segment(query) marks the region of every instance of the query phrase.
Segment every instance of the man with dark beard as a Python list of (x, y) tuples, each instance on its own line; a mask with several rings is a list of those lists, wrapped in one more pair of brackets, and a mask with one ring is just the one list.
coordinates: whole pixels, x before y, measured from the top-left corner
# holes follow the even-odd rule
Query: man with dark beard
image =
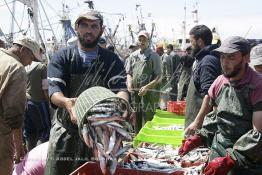
[[(206, 175), (262, 175), (262, 87), (262, 75), (252, 69), (248, 64), (250, 60), (250, 45), (248, 41), (241, 37), (235, 36), (227, 38), (217, 50), (222, 53), (220, 58), (223, 74), (218, 77), (211, 86), (207, 94), (204, 98), (199, 114), (196, 120), (203, 124), (202, 129), (197, 131), (195, 135), (190, 137), (186, 140), (184, 140), (179, 152), (181, 156), (199, 146), (204, 145), (211, 148), (211, 153), (209, 158), (209, 162), (205, 168), (204, 173)], [(213, 108), (212, 112), (208, 113)]]
[(213, 82), (221, 73), (221, 69), (219, 57), (219, 53), (213, 50), (219, 46), (215, 45), (211, 45), (212, 39), (212, 32), (207, 26), (203, 25), (197, 25), (191, 29), (190, 33), (190, 40), (192, 47), (193, 58), (195, 56), (195, 62), (192, 69), (193, 72), (188, 88), (186, 100), (185, 125), (185, 134), (188, 135), (194, 134), (195, 130), (202, 125), (192, 121), (194, 121), (198, 113), (202, 103), (203, 98), (208, 92), (209, 88)]
[[(92, 160), (93, 154), (92, 150), (89, 149), (80, 138), (78, 134), (78, 129), (76, 123), (76, 117), (73, 109), (76, 99), (82, 91), (94, 86), (102, 86), (112, 90), (114, 92), (119, 96), (128, 100), (128, 95), (126, 91), (126, 75), (124, 70), (124, 66), (116, 54), (98, 46), (98, 41), (104, 30), (103, 22), (103, 18), (99, 12), (95, 11), (89, 11), (80, 15), (75, 22), (75, 28), (79, 40), (77, 45), (73, 45), (63, 49), (54, 54), (48, 68), (49, 94), (52, 106), (56, 109), (54, 118), (55, 120), (51, 130), (50, 137), (47, 163), (45, 171), (45, 175), (62, 175), (69, 174), (74, 170), (86, 162)], [(95, 99), (95, 94), (93, 94)]]

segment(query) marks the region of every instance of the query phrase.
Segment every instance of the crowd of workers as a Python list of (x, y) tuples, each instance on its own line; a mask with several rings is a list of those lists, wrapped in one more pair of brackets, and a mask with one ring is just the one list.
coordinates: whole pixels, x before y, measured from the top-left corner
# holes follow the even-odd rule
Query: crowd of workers
[[(114, 47), (107, 44), (102, 35), (104, 30), (103, 17), (98, 11), (89, 11), (79, 15), (74, 24), (77, 35), (77, 40), (68, 46), (57, 51), (47, 65), (41, 62), (45, 50), (35, 41), (26, 37), (20, 38), (14, 41), (12, 47), (8, 49), (0, 49), (0, 155), (0, 174), (7, 175), (18, 173), (22, 174), (25, 162), (31, 155), (29, 151), (44, 142), (49, 141), (49, 144), (45, 143), (45, 163), (40, 162), (42, 166), (37, 165), (41, 171), (34, 174), (59, 175), (68, 174), (93, 157), (92, 152), (79, 137), (76, 122), (77, 118), (73, 108), (79, 94), (88, 88), (95, 86), (103, 86), (130, 102), (136, 114), (133, 122), (135, 133), (139, 132), (147, 120), (151, 120), (157, 108), (166, 109), (167, 101), (186, 100), (185, 127), (185, 138), (179, 151), (179, 155), (184, 155), (193, 149), (203, 145), (211, 148), (211, 154), (207, 165), (204, 171), (205, 175), (242, 174), (262, 174), (262, 52), (262, 44), (252, 47), (245, 38), (238, 36), (232, 36), (219, 43), (212, 44), (213, 35), (210, 29), (204, 25), (197, 25), (190, 30), (190, 45), (186, 46), (185, 51), (182, 55), (175, 52), (172, 44), (167, 45), (165, 49), (162, 45), (152, 49), (150, 43), (150, 36), (148, 32), (143, 30), (138, 33), (138, 43), (129, 47), (132, 53), (125, 59), (114, 53)], [(29, 152), (24, 160), (20, 162), (25, 154), (25, 149)], [(20, 163), (14, 169), (14, 164)], [(51, 106), (54, 112), (49, 111)]]

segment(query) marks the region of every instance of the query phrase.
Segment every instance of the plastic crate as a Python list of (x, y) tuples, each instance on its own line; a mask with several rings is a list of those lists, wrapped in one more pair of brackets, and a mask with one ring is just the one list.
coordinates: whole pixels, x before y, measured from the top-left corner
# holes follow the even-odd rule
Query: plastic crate
[(183, 129), (179, 130), (159, 130), (154, 128), (153, 126), (163, 126), (180, 125), (182, 128), (184, 125), (184, 116), (179, 115), (165, 111), (160, 110), (156, 110), (156, 112), (152, 121), (147, 122), (134, 139), (133, 142), (133, 146), (136, 147), (142, 142), (154, 143), (165, 144), (170, 144), (174, 146), (174, 147), (179, 146), (180, 146), (184, 137)]
[[(143, 133), (157, 135), (163, 136), (161, 135), (174, 136), (183, 136), (184, 126), (185, 125), (181, 123), (181, 124), (159, 123), (157, 123), (149, 121), (150, 122), (147, 122), (143, 128), (142, 127)], [(174, 130), (170, 130), (158, 129), (158, 127), (165, 127), (174, 126), (172, 125), (176, 125), (180, 127), (181, 129)]]
[(171, 112), (158, 109), (156, 109), (155, 114), (155, 115), (160, 116), (164, 118), (173, 118), (180, 117), (184, 117), (184, 115), (180, 114), (178, 114)]
[(154, 126), (170, 126), (170, 124), (161, 124), (148, 121), (145, 125), (140, 131), (133, 141), (133, 146), (136, 147), (142, 142), (153, 143), (166, 144), (170, 144), (174, 146), (174, 147), (179, 146), (180, 146), (184, 137), (183, 129), (179, 130), (160, 130), (154, 129), (153, 125)]
[[(177, 171), (173, 173), (167, 173), (159, 172), (147, 171), (143, 170), (129, 169), (125, 168), (117, 167), (116, 171), (114, 175), (183, 175), (184, 173), (184, 171)], [(100, 170), (99, 163), (91, 162), (87, 162), (69, 175), (103, 175), (102, 171)]]
[(167, 111), (175, 113), (179, 115), (183, 115), (185, 114), (186, 102), (184, 101), (168, 101), (167, 104)]
[(156, 110), (156, 112), (152, 121), (156, 123), (169, 124), (169, 125), (171, 124), (175, 124), (184, 125), (184, 116), (169, 112), (160, 110)]

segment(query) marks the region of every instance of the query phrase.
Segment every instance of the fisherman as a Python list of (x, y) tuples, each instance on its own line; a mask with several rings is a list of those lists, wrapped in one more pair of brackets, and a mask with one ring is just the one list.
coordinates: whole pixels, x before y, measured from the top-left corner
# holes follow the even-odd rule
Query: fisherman
[(33, 60), (41, 59), (40, 52), (40, 47), (37, 42), (27, 37), (23, 37), (14, 41), (12, 47), (8, 50), (0, 49), (0, 99), (1, 103), (0, 110), (0, 164), (0, 174), (7, 175), (11, 175), (13, 170), (13, 163), (19, 163), (21, 158), (24, 156), (24, 152), (22, 134), (22, 126), (24, 118), (25, 107), (26, 101), (26, 84), (27, 80), (24, 66), (30, 65)]
[(175, 101), (177, 97), (177, 85), (179, 77), (179, 72), (180, 58), (173, 50), (173, 46), (172, 44), (168, 44), (166, 47), (167, 51), (163, 55), (161, 58), (162, 58), (162, 71), (163, 73), (162, 77), (161, 90), (160, 104), (160, 108), (165, 109), (167, 101), (170, 100)]
[[(201, 125), (204, 119), (203, 128), (197, 131), (197, 134), (190, 137), (184, 141), (179, 151), (179, 155), (183, 155), (195, 148), (202, 145), (205, 145), (211, 148), (211, 152), (208, 164), (204, 171), (204, 175), (224, 175), (228, 174), (243, 175), (262, 175), (262, 87), (262, 75), (254, 71), (248, 64), (250, 57), (250, 45), (248, 41), (241, 37), (235, 36), (227, 38), (217, 50), (221, 53), (220, 57), (223, 73), (214, 81), (209, 90), (207, 95), (205, 95), (200, 112), (196, 119)], [(212, 112), (207, 115), (206, 114), (213, 108)]]
[(26, 91), (27, 99), (27, 105), (25, 114), (24, 129), (24, 135), (27, 147), (27, 151), (29, 151), (35, 147), (36, 145), (40, 144), (49, 140), (49, 135), (51, 127), (51, 121), (49, 107), (48, 87), (47, 76), (47, 68), (46, 64), (42, 63), (43, 60), (37, 62), (33, 61), (31, 65), (26, 66), (27, 78), (28, 78), (27, 83), (27, 93)]
[[(128, 95), (126, 91), (126, 76), (123, 65), (117, 56), (117, 55), (99, 46), (98, 42), (104, 30), (102, 15), (98, 11), (91, 10), (81, 14), (77, 18), (75, 22), (75, 28), (78, 38), (78, 44), (67, 47), (54, 54), (48, 68), (49, 98), (50, 96), (51, 104), (56, 109), (54, 117), (54, 123), (51, 130), (49, 144), (47, 163), (45, 171), (45, 175), (62, 175), (69, 174), (87, 161), (91, 161), (93, 155), (92, 150), (88, 148), (78, 135), (78, 129), (76, 123), (76, 116), (73, 109), (76, 99), (80, 93), (89, 88), (95, 86), (101, 86), (110, 89), (119, 96), (128, 100)], [(97, 94), (92, 94), (95, 99)]]
[(162, 45), (158, 45), (156, 48), (156, 53), (161, 57), (162, 57), (164, 53), (164, 49)]
[(258, 45), (252, 48), (250, 57), (251, 61), (251, 66), (253, 66), (256, 71), (262, 73), (262, 44), (258, 44)]
[[(173, 101), (176, 101), (177, 97), (178, 89), (178, 83), (181, 72), (180, 59), (181, 59), (179, 55), (175, 53), (174, 49), (172, 44), (168, 44), (170, 45), (167, 45), (167, 55), (169, 55), (169, 57), (163, 59), (163, 64), (165, 64), (167, 65), (166, 74), (169, 78), (169, 81), (171, 81), (171, 87), (172, 85), (171, 93), (169, 99)], [(164, 75), (164, 71), (163, 69), (163, 73)], [(164, 68), (164, 65), (163, 66)]]
[(211, 45), (212, 39), (212, 33), (208, 27), (204, 25), (197, 25), (191, 29), (190, 33), (190, 41), (193, 49), (192, 53), (196, 60), (193, 66), (193, 74), (190, 81), (187, 93), (186, 101), (185, 124), (185, 134), (193, 134), (197, 127), (194, 123), (191, 125), (199, 111), (204, 97), (208, 92), (208, 90), (213, 82), (221, 73), (221, 67), (219, 57), (219, 53), (213, 50), (219, 46), (215, 45)]
[(131, 94), (132, 104), (135, 109), (136, 113), (136, 119), (135, 132), (138, 133), (141, 128), (146, 122), (151, 120), (153, 117), (156, 106), (157, 107), (159, 99), (159, 92), (155, 92), (160, 89), (159, 88), (160, 83), (161, 79), (161, 65), (160, 58), (155, 52), (150, 49), (149, 42), (149, 34), (146, 30), (141, 30), (138, 35), (139, 45), (139, 49), (131, 54), (127, 60), (126, 63), (127, 82), (128, 90)]
[(182, 101), (186, 96), (187, 91), (189, 83), (192, 73), (192, 67), (195, 60), (191, 55), (192, 50), (192, 46), (191, 45), (187, 45), (185, 49), (185, 54), (182, 56), (181, 57), (180, 62), (182, 66), (181, 70), (181, 74), (179, 78), (178, 87), (178, 91), (177, 100)]

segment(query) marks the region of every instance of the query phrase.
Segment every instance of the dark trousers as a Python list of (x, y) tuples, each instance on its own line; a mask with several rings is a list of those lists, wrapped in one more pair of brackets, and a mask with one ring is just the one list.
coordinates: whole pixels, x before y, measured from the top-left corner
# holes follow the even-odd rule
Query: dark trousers
[(23, 134), (25, 138), (26, 144), (28, 151), (29, 151), (35, 147), (36, 145), (40, 144), (49, 140), (50, 131), (51, 127), (51, 120), (50, 115), (48, 102), (36, 102), (29, 100), (27, 102), (27, 106), (25, 114), (24, 129)]

